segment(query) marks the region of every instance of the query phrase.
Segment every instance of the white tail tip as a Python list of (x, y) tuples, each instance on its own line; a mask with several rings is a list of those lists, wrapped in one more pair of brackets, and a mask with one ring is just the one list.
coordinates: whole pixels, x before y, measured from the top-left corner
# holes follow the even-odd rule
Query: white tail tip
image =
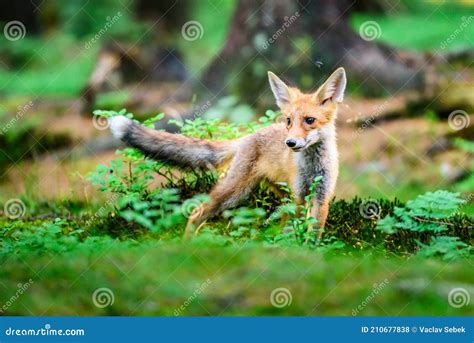
[(128, 127), (132, 122), (131, 119), (128, 118), (124, 116), (115, 116), (117, 117), (112, 117), (108, 119), (109, 121), (111, 131), (114, 137), (121, 140), (124, 136)]

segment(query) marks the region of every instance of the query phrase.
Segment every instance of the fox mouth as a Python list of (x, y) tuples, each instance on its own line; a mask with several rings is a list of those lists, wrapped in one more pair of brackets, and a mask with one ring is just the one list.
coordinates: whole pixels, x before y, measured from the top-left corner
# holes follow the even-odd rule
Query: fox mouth
[(310, 144), (309, 140), (308, 142), (304, 143), (306, 144), (300, 147), (295, 147), (291, 148), (293, 152), (298, 152), (302, 151), (307, 148)]

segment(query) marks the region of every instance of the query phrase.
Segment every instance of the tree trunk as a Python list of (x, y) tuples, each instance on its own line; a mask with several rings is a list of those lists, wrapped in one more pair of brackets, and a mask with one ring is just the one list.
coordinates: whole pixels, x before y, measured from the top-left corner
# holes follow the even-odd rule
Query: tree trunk
[[(357, 2), (346, 0), (317, 0), (304, 2), (293, 0), (277, 0), (271, 1), (239, 0), (231, 24), (228, 36), (223, 48), (203, 75), (203, 83), (217, 95), (228, 92), (235, 93), (251, 105), (267, 86), (267, 70), (271, 70), (284, 78), (288, 78), (307, 88), (313, 87), (329, 72), (340, 66), (345, 67), (349, 76), (349, 81), (366, 92), (381, 94), (388, 92), (396, 92), (402, 89), (421, 89), (424, 84), (424, 70), (420, 67), (424, 59), (414, 54), (404, 54), (387, 46), (375, 42), (372, 38), (380, 34), (379, 27), (373, 25), (373, 33), (370, 26), (363, 35), (353, 31), (349, 25), (349, 18), (352, 11), (366, 9), (384, 11), (384, 7), (376, 0)], [(257, 100), (260, 105), (266, 104), (265, 98)]]
[(349, 17), (353, 10), (351, 7), (353, 2), (348, 0), (344, 1), (321, 0), (310, 2), (308, 6), (313, 22), (309, 28), (315, 41), (313, 52), (315, 58), (319, 56), (328, 62), (329, 69), (333, 69), (338, 64), (344, 66), (350, 74), (356, 77), (370, 91), (397, 92), (403, 89), (422, 89), (424, 84), (423, 71), (422, 67), (423, 57), (401, 52), (380, 43), (375, 43), (372, 39), (378, 35), (383, 34), (378, 24), (367, 22), (362, 25), (360, 33), (356, 33), (349, 27)]

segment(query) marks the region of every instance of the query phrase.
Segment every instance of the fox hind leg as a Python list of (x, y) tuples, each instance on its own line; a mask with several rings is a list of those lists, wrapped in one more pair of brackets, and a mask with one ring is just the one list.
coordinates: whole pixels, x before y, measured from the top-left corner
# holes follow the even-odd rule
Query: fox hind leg
[(236, 158), (232, 163), (226, 176), (218, 182), (209, 194), (210, 199), (199, 207), (195, 209), (189, 218), (184, 235), (185, 239), (190, 238), (190, 235), (199, 233), (200, 225), (204, 223), (207, 219), (213, 215), (238, 204), (241, 199), (250, 193), (259, 180), (250, 166), (254, 165)]
[(255, 183), (250, 180), (241, 180), (241, 182), (236, 183), (230, 182), (225, 179), (220, 184), (219, 182), (209, 195), (210, 197), (209, 201), (202, 204), (201, 206), (194, 210), (190, 217), (189, 217), (185, 232), (185, 239), (189, 239), (193, 232), (196, 236), (198, 234), (202, 224), (210, 217), (215, 214), (223, 211), (235, 205), (244, 197), (249, 194)]

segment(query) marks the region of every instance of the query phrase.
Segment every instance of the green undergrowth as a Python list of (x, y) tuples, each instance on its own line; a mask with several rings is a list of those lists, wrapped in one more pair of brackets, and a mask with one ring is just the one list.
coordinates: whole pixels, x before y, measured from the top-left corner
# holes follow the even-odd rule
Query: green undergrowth
[[(291, 226), (269, 222), (273, 212), (264, 207), (252, 209), (242, 207), (215, 217), (206, 225), (201, 234), (210, 246), (238, 246), (249, 242), (277, 247), (298, 246), (311, 250), (334, 251), (366, 251), (379, 250), (388, 254), (410, 255), (421, 252), (425, 255), (434, 256), (450, 259), (470, 256), (471, 251), (473, 219), (464, 214), (458, 213), (432, 223), (430, 228), (426, 230), (416, 225), (426, 223), (414, 220), (414, 226), (387, 232), (387, 221), (391, 221), (397, 210), (406, 206), (397, 201), (377, 200), (364, 200), (357, 198), (351, 201), (341, 200), (331, 202), (330, 212), (323, 241), (316, 245), (307, 245), (296, 238)], [(164, 212), (166, 217), (154, 226), (148, 227), (149, 223), (139, 218), (142, 213), (134, 208), (122, 212), (116, 207), (105, 209), (92, 215), (70, 216), (59, 218), (36, 216), (13, 221), (4, 219), (0, 222), (0, 254), (5, 255), (44, 255), (92, 248), (97, 242), (114, 240), (136, 244), (159, 240), (180, 242), (186, 221), (186, 217), (182, 209), (186, 207), (186, 201), (181, 201), (176, 195), (176, 204)], [(382, 219), (360, 214), (364, 209), (374, 204), (380, 205), (378, 214)], [(130, 215), (135, 210), (137, 214)]]
[[(210, 219), (203, 228), (201, 235), (206, 237), (211, 245), (223, 246), (245, 244), (249, 242), (278, 247), (294, 246), (312, 250), (369, 251), (375, 249), (387, 254), (435, 256), (445, 259), (453, 259), (467, 257), (471, 254), (473, 218), (462, 211), (465, 201), (460, 194), (441, 190), (422, 194), (404, 204), (397, 200), (355, 198), (351, 200), (333, 200), (330, 205), (330, 213), (325, 229), (323, 240), (316, 242), (314, 232), (307, 233), (308, 226), (316, 224), (316, 219), (308, 216), (309, 206), (295, 205), (288, 185), (281, 183), (273, 186), (262, 182), (255, 191), (236, 208), (230, 209)], [(144, 158), (143, 154), (135, 149), (129, 148), (117, 151), (117, 157), (107, 165), (100, 165), (88, 176), (88, 180), (107, 196), (101, 207), (82, 211), (79, 204), (65, 204), (71, 211), (64, 213), (65, 206), (51, 207), (49, 215), (44, 218), (44, 207), (29, 203), (24, 199), (30, 214), (15, 221), (3, 220), (0, 225), (2, 231), (0, 251), (6, 254), (41, 254), (71, 251), (104, 239), (117, 239), (121, 241), (142, 242), (150, 240), (181, 240), (187, 219), (202, 204), (208, 200), (207, 193), (221, 175), (221, 171), (190, 170), (178, 171), (163, 163)], [(257, 122), (247, 126), (229, 123), (223, 124), (215, 120), (199, 120), (177, 123), (185, 135), (210, 139), (235, 138), (276, 121), (278, 115), (269, 111)], [(134, 118), (124, 110), (120, 112), (98, 111), (95, 115), (113, 116), (119, 114)], [(160, 114), (142, 123), (151, 127), (164, 116)], [(316, 179), (306, 200), (310, 203), (315, 194), (316, 185), (320, 180)]]

